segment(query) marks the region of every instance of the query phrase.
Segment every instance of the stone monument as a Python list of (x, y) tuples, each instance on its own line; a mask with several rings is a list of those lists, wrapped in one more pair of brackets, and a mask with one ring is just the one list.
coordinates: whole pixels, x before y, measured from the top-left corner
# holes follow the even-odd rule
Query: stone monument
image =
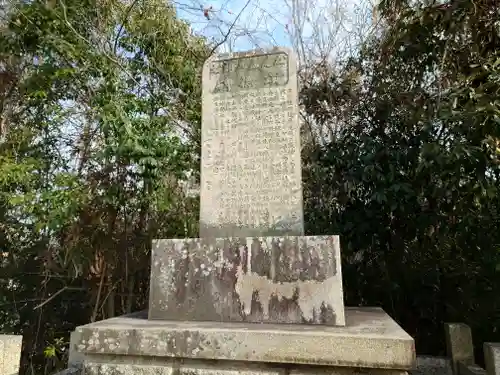
[(296, 63), (292, 55), (280, 49), (269, 53), (254, 52), (207, 60), (203, 72), (200, 239), (164, 240), (154, 241), (153, 250), (149, 319), (305, 323), (345, 325), (338, 236), (304, 237), (301, 176)]
[(414, 341), (380, 308), (344, 308), (342, 286), (339, 237), (330, 235), (304, 236), (300, 155), (296, 62), (290, 50), (278, 48), (269, 51), (257, 51), (214, 56), (205, 63), (203, 73), (203, 99), (200, 239), (159, 239), (153, 242), (149, 310), (78, 327), (71, 337), (70, 365), (83, 370), (84, 375), (153, 374), (217, 375), (326, 374), (352, 374), (360, 370), (383, 374), (403, 374), (415, 364)]

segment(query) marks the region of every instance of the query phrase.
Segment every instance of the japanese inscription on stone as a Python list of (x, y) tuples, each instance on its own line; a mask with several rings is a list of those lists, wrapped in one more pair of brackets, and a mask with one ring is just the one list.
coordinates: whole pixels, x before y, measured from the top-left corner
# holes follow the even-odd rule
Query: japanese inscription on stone
[(200, 237), (287, 235), (303, 235), (303, 219), (298, 110), (296, 63), (290, 51), (283, 49), (276, 49), (267, 53), (252, 52), (218, 56), (205, 62), (203, 73), (201, 191)]

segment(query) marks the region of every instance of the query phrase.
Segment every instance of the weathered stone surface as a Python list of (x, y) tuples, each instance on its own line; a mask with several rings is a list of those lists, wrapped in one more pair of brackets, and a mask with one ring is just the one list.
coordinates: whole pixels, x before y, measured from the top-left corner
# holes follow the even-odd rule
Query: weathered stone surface
[(79, 337), (76, 334), (76, 332), (71, 332), (70, 337), (70, 344), (69, 349), (70, 347), (68, 362), (68, 366), (71, 367), (77, 367), (77, 368), (81, 367), (81, 366), (83, 362), (83, 355), (82, 355), (77, 351), (75, 346)]
[(275, 369), (277, 370), (254, 368), (237, 367), (221, 363), (216, 365), (208, 363), (196, 366), (190, 366), (180, 362), (159, 365), (137, 364), (111, 363), (97, 363), (87, 362), (84, 366), (84, 370), (83, 375), (176, 375), (268, 375), (285, 375), (285, 369)]
[(408, 371), (396, 370), (369, 369), (365, 368), (349, 368), (327, 367), (322, 367), (320, 368), (316, 367), (312, 368), (290, 369), (289, 375), (408, 375)]
[(300, 134), (297, 83), (297, 63), (291, 50), (279, 48), (268, 51), (255, 51), (214, 56), (205, 63), (203, 71), (202, 122), (201, 198), (200, 211), (200, 237), (232, 237), (304, 235), (300, 148)]
[(448, 357), (451, 358), (451, 361), (454, 374), (458, 374), (458, 362), (462, 362), (467, 365), (471, 365), (474, 364), (474, 352), (471, 329), (466, 324), (458, 323), (446, 323), (445, 328), (446, 344)]
[(20, 361), (22, 345), (22, 336), (18, 335), (0, 335), (0, 375), (17, 375), (19, 372)]
[(284, 237), (158, 240), (153, 243), (149, 309), (149, 319), (208, 321), (234, 321), (278, 323), (303, 323), (333, 325), (345, 325), (339, 238), (335, 236), (317, 236), (313, 237)]
[(381, 308), (346, 308), (346, 317), (347, 323), (345, 327), (334, 327), (311, 325), (259, 324), (245, 323), (151, 321), (146, 318), (147, 312), (110, 319), (78, 327), (76, 331), (76, 350), (85, 355), (115, 355), (152, 357), (183, 358), (279, 363), (286, 364), (310, 364), (330, 366), (357, 367), (407, 370), (415, 366), (414, 340), (392, 320)]
[[(244, 362), (224, 361), (217, 361), (214, 366), (214, 361), (206, 360), (176, 359), (152, 357), (120, 356), (94, 354), (86, 355), (87, 361), (87, 367), (98, 366), (102, 364), (106, 364), (110, 367), (117, 366), (121, 369), (128, 365), (134, 365), (131, 368), (134, 372), (126, 374), (143, 374), (150, 366), (159, 367), (165, 367), (177, 369), (182, 365), (189, 368), (194, 367), (198, 369), (195, 373), (204, 372), (205, 367), (211, 370), (217, 370), (237, 369), (238, 373), (242, 371), (250, 371), (254, 375), (261, 375), (274, 374), (277, 372), (292, 375), (407, 375), (408, 373), (412, 375), (452, 375), (451, 361), (447, 358), (424, 356), (418, 356), (416, 362), (416, 368), (407, 371), (401, 370), (341, 367), (297, 365), (281, 364), (273, 364), (273, 369), (269, 364), (257, 363), (248, 364)], [(53, 375), (83, 375), (74, 369), (68, 369)]]
[(70, 367), (57, 373), (53, 375), (83, 375), (83, 368), (79, 367)]
[(172, 367), (161, 366), (141, 365), (119, 364), (84, 363), (83, 371), (83, 375), (154, 375), (173, 375), (173, 371)]
[(458, 373), (456, 374), (465, 375), (488, 375), (484, 369), (476, 364), (468, 364), (462, 361), (458, 361), (457, 363)]
[(486, 370), (488, 375), (500, 375), (500, 343), (484, 343), (484, 354), (485, 364)]
[(452, 367), (449, 358), (444, 357), (422, 356), (418, 356), (416, 360), (416, 368), (409, 373), (412, 375), (453, 375)]

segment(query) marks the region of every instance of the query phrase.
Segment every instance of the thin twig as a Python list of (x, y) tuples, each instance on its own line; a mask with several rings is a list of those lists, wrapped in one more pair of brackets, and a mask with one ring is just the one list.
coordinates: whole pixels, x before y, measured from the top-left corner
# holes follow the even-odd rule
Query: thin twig
[(229, 28), (223, 39), (214, 46), (211, 51), (209, 55), (210, 56), (214, 53), (217, 48), (226, 42), (234, 27), (237, 22), (244, 11), (250, 3), (251, 0), (247, 0), (246, 4), (244, 6), (239, 13)]
[(63, 292), (68, 290), (73, 291), (82, 291), (86, 290), (84, 288), (70, 287), (65, 286), (50, 297), (46, 300), (40, 304), (34, 307), (34, 310), (36, 310), (42, 307), (48, 303), (56, 297)]

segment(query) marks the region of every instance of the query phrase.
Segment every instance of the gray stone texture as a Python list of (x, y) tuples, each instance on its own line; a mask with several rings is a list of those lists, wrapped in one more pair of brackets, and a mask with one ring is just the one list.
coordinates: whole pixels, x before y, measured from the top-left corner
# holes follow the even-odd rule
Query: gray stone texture
[(217, 55), (207, 60), (203, 70), (201, 188), (200, 197), (200, 237), (234, 237), (304, 235), (300, 148), (300, 134), (297, 81), (297, 63), (292, 51), (284, 48), (276, 48), (271, 50)]
[(83, 368), (81, 367), (68, 367), (68, 368), (58, 372), (55, 374), (52, 375), (83, 375)]
[(348, 368), (328, 367), (316, 368), (312, 368), (292, 369), (288, 375), (408, 375), (408, 371), (396, 370), (367, 369), (365, 368)]
[(467, 364), (463, 361), (459, 361), (457, 362), (458, 374), (463, 375), (487, 375), (486, 370), (476, 364)]
[(484, 357), (485, 361), (486, 371), (488, 375), (500, 375), (500, 343), (484, 343)]
[(411, 375), (452, 375), (453, 373), (452, 369), (451, 362), (448, 358), (429, 356), (417, 356), (416, 361), (416, 368), (410, 371)]
[(216, 239), (212, 238), (196, 239), (158, 240), (153, 242), (150, 286), (149, 319), (237, 322), (294, 323), (334, 325), (345, 325), (339, 238), (335, 236), (316, 236), (312, 237), (288, 237), (234, 238)]
[(263, 324), (246, 323), (153, 321), (147, 319), (146, 313), (129, 315), (89, 324), (77, 328), (74, 350), (85, 356), (118, 355), (122, 361), (135, 357), (162, 358), (182, 358), (187, 359), (275, 363), (287, 366), (299, 364), (405, 370), (413, 368), (415, 363), (414, 340), (392, 320), (381, 308), (346, 308), (346, 327), (335, 327), (307, 325)]
[(78, 337), (75, 332), (71, 332), (70, 337), (70, 349), (68, 361), (68, 366), (71, 367), (80, 367), (83, 362), (83, 356), (77, 351), (75, 346), (77, 342)]
[(447, 323), (445, 326), (445, 330), (447, 353), (448, 356), (451, 360), (454, 375), (459, 374), (458, 365), (459, 361), (466, 365), (470, 365), (474, 364), (474, 352), (471, 329), (466, 324), (460, 323)]
[[(452, 370), (449, 358), (426, 356), (418, 356), (416, 359), (416, 368), (408, 371), (398, 370), (382, 369), (318, 366), (299, 365), (295, 366), (282, 365), (281, 368), (285, 369), (285, 374), (296, 375), (407, 375), (408, 373), (412, 375), (452, 375)], [(121, 370), (126, 366), (134, 366), (124, 368), (131, 369), (135, 372), (126, 374), (143, 374), (147, 372), (151, 366), (156, 367), (160, 366), (177, 369), (182, 364), (190, 363), (187, 367), (207, 368), (213, 369), (214, 365), (211, 361), (199, 361), (195, 365), (193, 362), (197, 360), (177, 360), (177, 364), (175, 359), (166, 359), (161, 362), (155, 357), (137, 357), (131, 356), (125, 357), (109, 355), (88, 355), (87, 368), (95, 367), (106, 364), (108, 369), (116, 366), (117, 370)], [(218, 362), (218, 367), (223, 369), (234, 368), (243, 369), (247, 371), (252, 369), (252, 374), (266, 375), (270, 373), (275, 374), (280, 368), (271, 369), (265, 364), (250, 364), (243, 362), (239, 362), (226, 361), (222, 362)], [(81, 370), (74, 368), (70, 368), (53, 375), (82, 375)]]
[(172, 361), (160, 365), (117, 363), (103, 363), (85, 362), (83, 375), (177, 375), (269, 375), (285, 375), (285, 369), (266, 369), (265, 365), (260, 368), (253, 366), (235, 366), (230, 363), (220, 363), (216, 364), (206, 363), (195, 365), (181, 361)]
[(0, 375), (18, 375), (19, 371), (22, 345), (22, 336), (18, 335), (0, 335)]

